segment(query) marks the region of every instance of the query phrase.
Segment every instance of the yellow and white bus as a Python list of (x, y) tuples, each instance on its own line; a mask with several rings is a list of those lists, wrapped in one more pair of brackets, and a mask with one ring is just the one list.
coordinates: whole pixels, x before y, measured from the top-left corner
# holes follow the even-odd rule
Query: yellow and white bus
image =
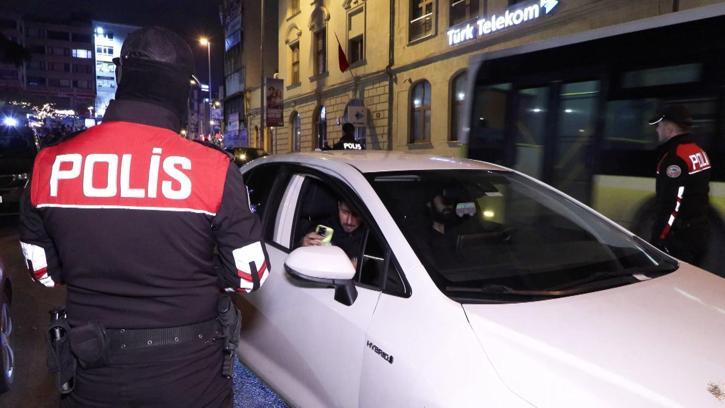
[(709, 154), (713, 165), (710, 196), (711, 204), (712, 243), (705, 268), (725, 276), (725, 259), (720, 251), (725, 241), (725, 89), (725, 4), (655, 17), (472, 57), (468, 81), (468, 98), (460, 140), (465, 144), (467, 157), (498, 163), (520, 170), (560, 189), (642, 236), (648, 239), (653, 215), (657, 137), (655, 129), (647, 124), (657, 109), (669, 104), (684, 104), (692, 112), (695, 123), (693, 134)]

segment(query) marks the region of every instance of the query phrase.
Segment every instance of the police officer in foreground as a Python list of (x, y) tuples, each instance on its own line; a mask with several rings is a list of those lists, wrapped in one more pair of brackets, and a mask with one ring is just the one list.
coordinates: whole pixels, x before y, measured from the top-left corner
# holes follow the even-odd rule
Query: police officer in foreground
[(364, 148), (361, 143), (355, 140), (354, 131), (355, 133), (355, 128), (353, 124), (349, 123), (343, 123), (342, 130), (343, 136), (333, 145), (332, 150), (363, 150)]
[(711, 166), (709, 158), (705, 151), (696, 144), (690, 133), (693, 120), (686, 107), (679, 105), (671, 105), (659, 112), (648, 124), (655, 126), (661, 144), (658, 150), (658, 156), (656, 184), (656, 216), (651, 239), (652, 243), (677, 258), (696, 265), (701, 265), (707, 251), (709, 230), (707, 214), (709, 205), (708, 200)]
[(186, 110), (193, 65), (192, 49), (178, 35), (157, 26), (130, 33), (123, 45), (116, 69), (118, 90), (103, 119), (103, 123), (38, 153), (31, 182), (25, 193), (20, 222), (21, 247), (34, 278), (46, 286), (67, 285), (66, 311), (56, 311), (50, 329), (52, 346), (48, 363), (57, 374), (62, 406), (185, 407), (232, 407), (231, 368), (240, 321), (226, 293), (245, 293), (259, 288), (267, 280), (269, 268), (258, 217), (251, 212), (243, 179), (227, 154), (183, 138), (179, 134)]

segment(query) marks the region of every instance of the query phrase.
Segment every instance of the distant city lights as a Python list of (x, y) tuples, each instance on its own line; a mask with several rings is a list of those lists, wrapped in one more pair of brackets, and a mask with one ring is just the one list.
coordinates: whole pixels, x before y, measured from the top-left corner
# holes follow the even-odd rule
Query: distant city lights
[(8, 116), (3, 118), (3, 125), (7, 127), (17, 127), (19, 123), (17, 119)]

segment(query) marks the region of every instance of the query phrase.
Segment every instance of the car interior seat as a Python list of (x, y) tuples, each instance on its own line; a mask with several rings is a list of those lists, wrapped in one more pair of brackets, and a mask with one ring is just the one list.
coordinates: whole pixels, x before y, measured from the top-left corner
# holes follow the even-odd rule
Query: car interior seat
[(308, 177), (301, 191), (301, 205), (298, 211), (295, 233), (294, 247), (299, 246), (304, 235), (313, 230), (316, 225), (333, 216), (337, 215), (338, 207), (337, 208), (338, 195), (325, 185), (319, 180)]

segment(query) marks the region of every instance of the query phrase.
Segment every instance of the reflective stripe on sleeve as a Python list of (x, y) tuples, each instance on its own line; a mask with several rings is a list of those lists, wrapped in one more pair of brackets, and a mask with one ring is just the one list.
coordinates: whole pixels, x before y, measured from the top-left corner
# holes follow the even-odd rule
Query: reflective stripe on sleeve
[(54, 287), (55, 283), (50, 277), (47, 272), (47, 261), (45, 251), (45, 249), (36, 245), (26, 243), (21, 241), (20, 243), (23, 254), (26, 261), (26, 265), (31, 272), (33, 279), (47, 287)]
[(247, 292), (258, 289), (266, 280), (269, 274), (266, 256), (261, 242), (258, 241), (232, 251), (239, 280), (239, 288), (232, 288), (236, 290), (241, 289)]
[(673, 212), (671, 213), (667, 223), (659, 235), (659, 239), (662, 240), (666, 239), (675, 221), (679, 211), (684, 194), (685, 188), (684, 186), (680, 186), (678, 189), (675, 207)]

